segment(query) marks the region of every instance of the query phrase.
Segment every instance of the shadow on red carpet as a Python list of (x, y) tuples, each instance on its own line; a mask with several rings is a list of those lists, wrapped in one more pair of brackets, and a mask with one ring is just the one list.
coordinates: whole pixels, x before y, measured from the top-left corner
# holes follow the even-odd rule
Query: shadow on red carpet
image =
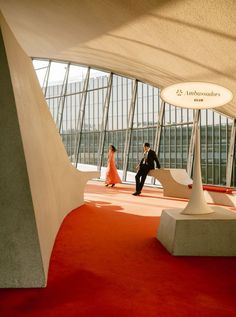
[(211, 257), (172, 257), (156, 239), (156, 233), (159, 222), (159, 217), (147, 217), (131, 215), (119, 212), (121, 207), (112, 205), (102, 201), (90, 201), (67, 216), (58, 234), (52, 255), (50, 265), (48, 284), (46, 289), (0, 289), (0, 317), (7, 317), (37, 317), (42, 316), (51, 317), (127, 317), (188, 317), (236, 317), (236, 258)]

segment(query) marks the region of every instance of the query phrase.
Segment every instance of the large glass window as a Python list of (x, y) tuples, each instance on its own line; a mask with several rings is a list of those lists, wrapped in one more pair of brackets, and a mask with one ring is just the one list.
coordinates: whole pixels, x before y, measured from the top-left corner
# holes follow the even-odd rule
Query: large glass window
[[(117, 165), (120, 170), (126, 170), (126, 165), (124, 157), (128, 147), (128, 154), (127, 171), (134, 173), (136, 165), (141, 159), (144, 142), (149, 142), (158, 153), (161, 166), (165, 168), (187, 168), (189, 160), (189, 150), (195, 114), (193, 110), (175, 107), (165, 103), (163, 119), (159, 117), (161, 106), (160, 89), (138, 81), (136, 95), (134, 89), (134, 80), (117, 75), (69, 63), (44, 60), (33, 60), (33, 64), (51, 113), (60, 133), (70, 160), (74, 165), (76, 160), (81, 164), (96, 165), (100, 164), (99, 168), (106, 166), (108, 144), (113, 144), (117, 149)], [(200, 119), (202, 177), (204, 183), (226, 185), (226, 175), (228, 151), (233, 120), (211, 110), (202, 110)], [(236, 186), (235, 172), (236, 168), (236, 160), (234, 159), (231, 185)], [(159, 131), (161, 131), (159, 141), (156, 139)]]

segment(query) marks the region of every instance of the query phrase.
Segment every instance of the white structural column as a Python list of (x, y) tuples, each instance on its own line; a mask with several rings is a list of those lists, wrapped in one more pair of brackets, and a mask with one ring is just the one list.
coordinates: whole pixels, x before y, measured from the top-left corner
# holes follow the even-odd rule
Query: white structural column
[(127, 172), (128, 168), (128, 158), (131, 141), (131, 138), (133, 126), (133, 121), (135, 109), (136, 100), (137, 96), (138, 82), (136, 79), (133, 84), (132, 98), (129, 110), (128, 121), (128, 126), (126, 132), (125, 142), (123, 166), (123, 181), (126, 181)]
[(86, 77), (84, 83), (82, 95), (80, 100), (79, 109), (78, 118), (76, 122), (76, 126), (75, 143), (74, 155), (75, 159), (75, 164), (76, 168), (77, 168), (79, 156), (79, 152), (81, 141), (82, 135), (82, 131), (84, 120), (85, 111), (88, 89), (90, 74), (90, 67), (88, 67)]
[[(165, 102), (163, 101), (162, 100), (161, 105), (158, 115), (158, 120), (157, 124), (155, 137), (154, 146), (153, 148), (155, 152), (159, 155), (160, 145), (161, 135), (162, 133), (163, 123), (165, 108)], [(154, 184), (156, 180), (154, 176), (151, 181), (153, 185)]]
[(189, 176), (190, 178), (192, 174), (193, 163), (194, 153), (195, 142), (196, 136), (196, 132), (198, 128), (200, 114), (200, 110), (195, 110), (194, 118), (193, 121), (193, 125), (192, 129), (190, 142), (189, 147), (188, 157), (187, 166), (187, 172)]
[(232, 124), (230, 140), (228, 155), (227, 165), (226, 174), (226, 186), (230, 187), (231, 185), (232, 176), (233, 166), (234, 159), (235, 145), (236, 127), (236, 120), (235, 118)]
[(106, 130), (108, 117), (110, 102), (111, 95), (112, 89), (113, 77), (113, 73), (110, 73), (108, 81), (108, 85), (106, 95), (105, 101), (103, 107), (103, 114), (101, 127), (99, 139), (98, 154), (98, 164), (97, 166), (99, 171), (101, 170), (102, 164), (104, 147), (106, 134)]

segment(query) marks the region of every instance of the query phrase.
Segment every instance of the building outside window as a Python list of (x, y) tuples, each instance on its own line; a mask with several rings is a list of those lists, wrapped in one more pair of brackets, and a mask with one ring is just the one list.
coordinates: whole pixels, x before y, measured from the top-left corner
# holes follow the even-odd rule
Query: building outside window
[[(52, 116), (58, 128), (70, 160), (72, 164), (83, 164), (97, 166), (101, 168), (106, 166), (107, 156), (107, 151), (109, 144), (114, 144), (117, 148), (117, 168), (125, 175), (123, 179), (128, 180), (127, 172), (135, 173), (135, 168), (142, 155), (142, 144), (148, 141), (157, 152), (162, 167), (169, 168), (182, 168), (187, 169), (189, 162), (190, 155), (189, 151), (194, 122), (195, 111), (190, 109), (183, 109), (167, 104), (163, 104), (160, 95), (160, 89), (133, 79), (120, 76), (115, 74), (67, 63), (45, 60), (39, 60), (33, 59), (33, 63)], [(231, 132), (234, 120), (211, 110), (202, 110), (199, 120), (201, 139), (201, 162), (203, 183), (219, 185), (226, 185), (227, 160), (229, 148)], [(232, 169), (232, 176), (230, 174), (231, 186), (236, 187), (235, 167), (236, 169), (235, 154)], [(158, 143), (156, 138), (158, 128), (160, 132), (160, 138)], [(164, 111), (162, 117), (161, 110), (163, 106)]]

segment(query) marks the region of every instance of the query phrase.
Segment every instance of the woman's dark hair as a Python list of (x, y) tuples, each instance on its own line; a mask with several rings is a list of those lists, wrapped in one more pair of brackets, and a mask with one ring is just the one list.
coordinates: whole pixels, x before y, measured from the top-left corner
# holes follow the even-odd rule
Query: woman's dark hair
[(116, 149), (114, 145), (110, 145), (111, 148), (113, 152), (116, 152)]

